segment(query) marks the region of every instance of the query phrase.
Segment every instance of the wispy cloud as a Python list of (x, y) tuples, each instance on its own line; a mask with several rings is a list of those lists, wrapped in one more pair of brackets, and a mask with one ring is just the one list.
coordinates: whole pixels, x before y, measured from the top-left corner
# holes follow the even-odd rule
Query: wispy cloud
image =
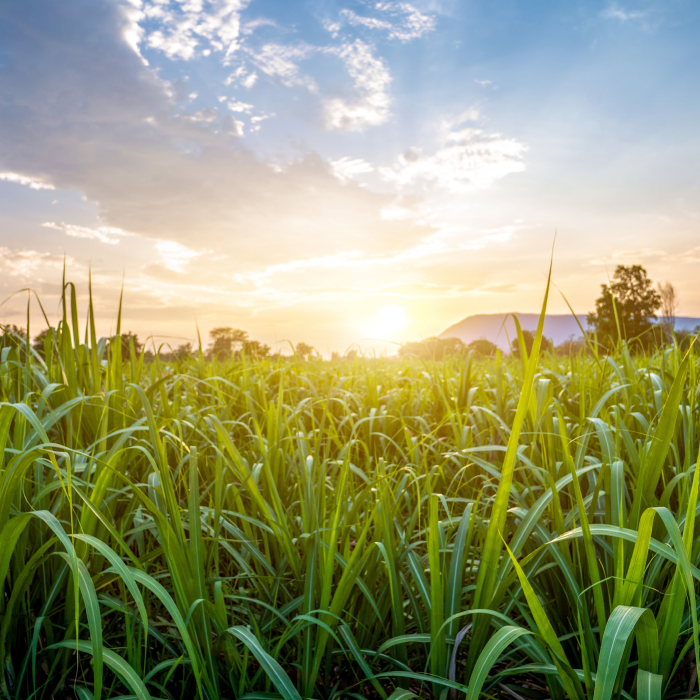
[(388, 68), (382, 59), (374, 55), (371, 46), (359, 39), (339, 48), (329, 48), (327, 53), (333, 53), (342, 59), (353, 81), (356, 96), (352, 98), (335, 98), (327, 100), (324, 105), (327, 128), (335, 130), (361, 130), (368, 126), (376, 126), (384, 123), (389, 119), (391, 101), (388, 90), (391, 83), (391, 75)]
[(46, 228), (57, 230), (71, 237), (97, 240), (103, 243), (114, 245), (120, 243), (120, 237), (131, 236), (137, 235), (118, 228), (105, 226), (97, 228), (91, 228), (63, 222), (59, 223), (55, 222), (46, 222), (41, 225)]
[[(387, 38), (398, 40), (405, 43), (414, 40), (435, 29), (435, 21), (433, 17), (422, 13), (409, 3), (401, 2), (377, 2), (372, 5), (378, 15), (372, 16), (360, 15), (349, 9), (340, 10), (340, 16), (344, 22), (352, 26), (361, 27), (386, 32)], [(331, 23), (327, 27), (329, 31), (337, 33), (340, 29), (340, 25)]]
[(612, 2), (606, 9), (601, 12), (601, 16), (606, 19), (610, 19), (617, 20), (624, 23), (635, 20), (643, 20), (647, 18), (648, 13), (643, 11), (635, 11), (627, 10)]
[(0, 181), (10, 182), (26, 186), (35, 190), (55, 190), (54, 186), (43, 181), (41, 178), (23, 175), (11, 172), (0, 172)]
[(671, 261), (676, 261), (692, 263), (693, 262), (700, 262), (700, 246), (697, 246), (682, 253), (669, 256), (667, 259)]
[(160, 256), (159, 262), (169, 270), (179, 273), (183, 273), (190, 262), (195, 258), (203, 254), (179, 243), (167, 240), (156, 243), (156, 249)]
[(270, 77), (278, 78), (282, 84), (288, 87), (302, 86), (306, 88), (311, 92), (316, 92), (318, 87), (315, 81), (309, 76), (302, 73), (297, 63), (317, 53), (317, 48), (306, 44), (287, 45), (268, 43), (258, 49), (248, 49), (248, 55), (251, 60), (262, 72)]
[(590, 260), (589, 265), (615, 265), (627, 263), (636, 263), (642, 260), (654, 260), (665, 259), (667, 255), (666, 251), (655, 248), (646, 247), (633, 249), (615, 250), (608, 255)]
[(225, 58), (231, 55), (239, 46), (239, 37), (241, 33), (240, 13), (248, 4), (249, 0), (188, 0), (181, 2), (174, 0), (148, 0), (142, 3), (138, 0), (136, 4), (139, 14), (136, 18), (146, 22), (157, 22), (161, 27), (148, 33), (140, 29), (131, 29), (130, 42), (138, 53), (140, 43), (145, 40), (148, 47), (165, 53), (168, 57), (189, 60), (199, 56), (207, 56), (213, 52), (221, 52)]
[[(60, 268), (64, 263), (64, 256), (41, 252), (34, 250), (14, 250), (0, 245), (0, 268), (13, 277), (18, 276), (24, 277), (30, 275), (34, 275), (42, 267), (49, 267), (55, 269)], [(66, 257), (65, 260), (66, 264), (73, 263), (72, 258)]]
[(365, 160), (357, 158), (352, 158), (347, 156), (339, 159), (330, 161), (334, 173), (336, 177), (343, 181), (348, 181), (359, 175), (366, 174), (373, 171), (374, 167)]
[(419, 149), (412, 149), (404, 153), (393, 167), (380, 170), (385, 178), (401, 187), (414, 185), (433, 186), (454, 192), (487, 187), (509, 174), (525, 171), (525, 165), (522, 159), (528, 147), (514, 139), (505, 137), (500, 134), (489, 134), (480, 129), (467, 128), (447, 134), (443, 147), (431, 155), (423, 155)]

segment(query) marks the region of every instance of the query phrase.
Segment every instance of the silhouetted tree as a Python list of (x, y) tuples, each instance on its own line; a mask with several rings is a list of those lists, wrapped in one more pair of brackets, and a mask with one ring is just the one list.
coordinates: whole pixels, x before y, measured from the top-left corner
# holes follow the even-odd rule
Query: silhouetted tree
[[(602, 293), (596, 301), (596, 310), (588, 315), (588, 323), (595, 327), (600, 341), (605, 343), (609, 337), (616, 344), (620, 339), (620, 335), (627, 340), (639, 338), (649, 331), (662, 303), (659, 293), (654, 289), (645, 269), (640, 265), (625, 266), (620, 264), (616, 269), (610, 285), (601, 285)], [(654, 339), (649, 338), (642, 341), (646, 344)], [(619, 323), (620, 333), (616, 321), (615, 312)]]
[[(532, 350), (536, 333), (529, 330), (523, 330), (522, 332), (525, 348), (529, 356)], [(540, 352), (545, 353), (553, 348), (553, 341), (543, 335), (540, 346)], [(515, 357), (520, 357), (520, 345), (517, 336), (511, 343), (511, 354)]]
[(658, 283), (658, 291), (661, 302), (660, 311), (661, 309), (661, 320), (663, 324), (672, 330), (675, 325), (676, 313), (679, 301), (678, 293), (674, 285), (670, 282)]
[(35, 336), (32, 342), (32, 347), (40, 356), (45, 357), (46, 355), (46, 342), (52, 342), (55, 338), (55, 329), (51, 328), (43, 329), (37, 336)]
[(24, 328), (12, 324), (0, 326), (0, 348), (7, 347), (17, 347), (25, 341), (26, 337), (26, 332)]
[(138, 339), (138, 335), (129, 331), (129, 332), (121, 334), (121, 346), (122, 360), (127, 361), (131, 359), (131, 346), (133, 340), (133, 346), (135, 357), (139, 356), (143, 348), (143, 344)]
[(467, 351), (473, 351), (478, 357), (491, 357), (495, 356), (498, 349), (497, 345), (486, 339), (482, 338), (470, 342), (467, 346)]
[(445, 357), (465, 352), (465, 347), (462, 341), (457, 338), (445, 338), (431, 337), (420, 341), (410, 342), (403, 345), (399, 348), (398, 352), (400, 356), (413, 355), (425, 359), (444, 359)]
[(314, 354), (314, 347), (304, 342), (298, 342), (295, 348), (296, 355), (301, 359), (304, 360), (308, 359), (310, 355)]
[(270, 356), (270, 347), (256, 340), (247, 340), (243, 342), (239, 354), (255, 358), (262, 358)]
[(248, 333), (242, 330), (229, 327), (218, 327), (211, 330), (209, 334), (210, 338), (209, 347), (206, 354), (211, 358), (223, 359), (232, 356), (235, 350), (240, 349), (241, 345), (248, 340)]

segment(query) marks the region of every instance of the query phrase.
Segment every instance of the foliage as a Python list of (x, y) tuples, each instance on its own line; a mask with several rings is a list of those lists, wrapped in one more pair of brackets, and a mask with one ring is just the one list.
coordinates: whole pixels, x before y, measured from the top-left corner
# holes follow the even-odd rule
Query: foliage
[[(528, 330), (523, 330), (520, 337), (515, 337), (511, 343), (511, 354), (515, 357), (520, 358), (521, 353), (520, 346), (520, 339), (524, 344), (525, 349), (528, 355), (531, 353), (535, 339), (535, 332)], [(547, 352), (553, 348), (553, 344), (552, 340), (543, 336), (541, 340), (541, 352)]]
[(143, 343), (139, 342), (138, 335), (129, 331), (129, 332), (121, 334), (121, 344), (122, 342), (121, 354), (123, 359), (127, 360), (138, 357), (141, 353), (144, 347)]
[(247, 340), (242, 345), (240, 353), (249, 357), (258, 358), (263, 358), (270, 355), (270, 347), (256, 340)]
[(466, 347), (467, 351), (474, 352), (477, 357), (495, 357), (498, 349), (497, 345), (486, 339), (480, 338), (469, 343)]
[(625, 342), (609, 354), (540, 355), (543, 315), (527, 362), (499, 356), (483, 360), (454, 355), (438, 361), (356, 359), (351, 363), (276, 361), (247, 357), (208, 361), (196, 353), (178, 363), (144, 362), (145, 353), (124, 360), (120, 335), (98, 342), (89, 303), (87, 343), (69, 319), (78, 318), (75, 295), (66, 293), (65, 314), (44, 357), (21, 358), (16, 348), (4, 348), (0, 360), (0, 604), (0, 690), (10, 699), (95, 698), (378, 699), (478, 697), (667, 700), (696, 695), (698, 542), (697, 529), (700, 423), (697, 349), (668, 345), (650, 354), (631, 355)]
[(225, 359), (231, 357), (240, 346), (248, 340), (248, 333), (242, 330), (229, 327), (216, 327), (209, 332), (210, 342), (207, 352), (207, 358)]
[(645, 269), (639, 265), (626, 266), (618, 264), (610, 285), (601, 284), (601, 295), (596, 301), (596, 311), (588, 315), (588, 324), (594, 326), (601, 342), (606, 345), (610, 343), (617, 345), (621, 338), (648, 346), (653, 339), (649, 332), (656, 317), (656, 311), (661, 307), (661, 298), (658, 292), (654, 289)]
[(314, 352), (314, 348), (310, 345), (304, 342), (298, 342), (295, 348), (295, 353), (300, 359), (305, 360), (309, 358)]
[(676, 313), (679, 303), (679, 295), (674, 285), (669, 282), (657, 284), (658, 293), (660, 300), (661, 320), (664, 325), (673, 328), (675, 324)]
[(7, 325), (0, 325), (0, 348), (11, 347), (20, 347), (26, 340), (26, 332), (24, 328), (12, 324)]
[(464, 353), (465, 347), (461, 340), (456, 338), (448, 338), (430, 337), (420, 341), (410, 342), (403, 345), (399, 348), (398, 352), (400, 356), (407, 356), (411, 355), (425, 360), (432, 359), (442, 359), (460, 353)]

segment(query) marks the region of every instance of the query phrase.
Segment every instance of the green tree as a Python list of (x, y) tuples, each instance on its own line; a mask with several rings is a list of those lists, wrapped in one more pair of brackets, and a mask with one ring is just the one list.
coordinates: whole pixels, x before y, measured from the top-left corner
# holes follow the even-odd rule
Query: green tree
[(0, 348), (9, 347), (14, 347), (16, 348), (24, 342), (26, 338), (26, 332), (24, 328), (11, 324), (9, 325), (4, 325), (0, 326)]
[(144, 346), (138, 339), (138, 335), (129, 331), (129, 332), (121, 334), (122, 355), (122, 359), (126, 361), (131, 359), (131, 340), (133, 343), (135, 357), (139, 356)]
[(299, 342), (296, 346), (295, 351), (297, 355), (300, 359), (304, 360), (314, 353), (314, 348), (310, 345), (304, 342)]
[(235, 350), (239, 349), (248, 339), (248, 333), (242, 330), (229, 327), (218, 327), (211, 330), (209, 334), (210, 338), (209, 347), (206, 354), (211, 358), (225, 359), (232, 356)]
[[(596, 310), (588, 315), (588, 323), (595, 328), (600, 341), (604, 343), (610, 338), (615, 345), (621, 337), (627, 340), (640, 339), (645, 345), (653, 340), (648, 333), (656, 319), (656, 311), (661, 307), (662, 301), (660, 295), (655, 289), (644, 268), (640, 265), (625, 266), (620, 264), (616, 269), (610, 285), (601, 284), (601, 295), (596, 301)], [(647, 333), (647, 339), (641, 338)]]
[(464, 352), (465, 347), (462, 341), (457, 338), (448, 338), (430, 337), (423, 340), (406, 343), (399, 348), (398, 352), (400, 356), (411, 355), (416, 356), (422, 359), (443, 359), (448, 356), (458, 354)]
[(498, 349), (497, 345), (486, 339), (481, 338), (470, 342), (467, 346), (467, 350), (473, 352), (480, 357), (494, 357)]
[[(535, 336), (535, 332), (528, 330), (523, 330), (522, 332), (525, 348), (529, 356), (533, 347)], [(545, 353), (553, 348), (553, 343), (551, 339), (543, 336), (541, 342), (541, 347), (540, 352)], [(520, 357), (520, 344), (517, 335), (511, 343), (511, 354), (515, 357)]]
[(270, 354), (270, 347), (256, 340), (247, 340), (242, 343), (240, 351), (236, 354), (246, 355), (247, 357), (260, 358), (268, 357)]

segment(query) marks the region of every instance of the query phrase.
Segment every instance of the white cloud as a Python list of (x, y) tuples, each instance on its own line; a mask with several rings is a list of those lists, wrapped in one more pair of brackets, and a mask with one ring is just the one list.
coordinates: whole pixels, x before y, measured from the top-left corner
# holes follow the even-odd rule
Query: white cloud
[(601, 16), (606, 19), (614, 19), (624, 23), (633, 20), (642, 20), (646, 18), (647, 14), (646, 12), (638, 11), (629, 11), (622, 8), (615, 3), (613, 3), (601, 12)]
[(105, 226), (94, 229), (73, 224), (52, 222), (45, 222), (41, 226), (60, 231), (71, 237), (98, 240), (105, 244), (117, 245), (120, 241), (120, 237), (137, 235), (122, 230), (118, 228)]
[(676, 260), (686, 262), (700, 262), (700, 246), (698, 246), (679, 254), (670, 256), (666, 259), (672, 260)]
[(416, 149), (409, 150), (401, 156), (393, 168), (382, 168), (382, 174), (387, 180), (395, 183), (401, 187), (412, 185), (430, 185), (450, 191), (455, 192), (487, 187), (510, 173), (522, 172), (525, 168), (522, 158), (528, 147), (513, 139), (506, 138), (499, 134), (488, 134), (479, 129), (467, 128), (457, 132), (452, 132), (447, 135), (444, 146), (432, 155), (424, 156)]
[(183, 273), (189, 262), (193, 259), (203, 254), (188, 247), (176, 242), (167, 240), (156, 243), (156, 248), (160, 256), (159, 262), (168, 269), (174, 272)]
[(228, 109), (234, 112), (239, 113), (243, 112), (248, 113), (253, 109), (253, 105), (249, 104), (239, 101), (231, 101), (227, 103)]
[(53, 185), (46, 183), (40, 178), (30, 176), (26, 176), (11, 172), (0, 172), (0, 181), (5, 181), (26, 186), (36, 190), (53, 190), (56, 188)]
[(339, 35), (341, 29), (341, 25), (339, 23), (330, 21), (331, 20), (324, 19), (322, 22), (322, 26), (330, 33), (333, 38), (337, 38)]
[(362, 159), (355, 159), (348, 156), (339, 159), (330, 161), (334, 175), (342, 181), (348, 181), (358, 175), (365, 174), (373, 171), (374, 169), (372, 165)]
[[(435, 19), (424, 14), (408, 3), (402, 2), (377, 2), (373, 8), (386, 18), (357, 15), (353, 10), (345, 9), (341, 10), (340, 14), (344, 21), (353, 26), (361, 26), (369, 29), (385, 31), (389, 39), (396, 39), (404, 43), (420, 37), (424, 34), (434, 30), (435, 26)], [(341, 29), (339, 25), (328, 24), (326, 28), (336, 33)]]
[(385, 123), (390, 115), (390, 97), (388, 92), (391, 81), (390, 72), (383, 61), (373, 55), (371, 47), (360, 39), (336, 49), (328, 49), (328, 53), (334, 53), (343, 60), (349, 73), (353, 80), (357, 95), (354, 99), (336, 98), (328, 100), (324, 104), (327, 128), (337, 130), (360, 130), (367, 126), (375, 126)]
[(244, 66), (239, 66), (232, 74), (228, 76), (224, 82), (224, 84), (228, 86), (235, 82), (247, 88), (250, 88), (257, 82), (258, 76), (256, 72), (249, 73), (248, 69)]
[[(0, 73), (0, 108), (4, 122), (0, 134), (0, 172), (20, 174), (25, 184), (44, 183), (63, 191), (75, 188), (100, 218), (101, 225), (160, 241), (173, 241), (198, 250), (217, 249), (241, 266), (276, 263), (295, 257), (332, 254), (353, 248), (375, 253), (408, 245), (426, 233), (410, 221), (382, 220), (380, 212), (394, 200), (394, 195), (338, 180), (328, 162), (308, 149), (288, 159), (278, 154), (259, 156), (238, 139), (243, 127), (233, 111), (210, 122), (211, 113), (180, 115), (172, 88), (137, 57), (122, 35), (127, 19), (111, 3), (66, 4), (45, 0), (34, 0), (41, 5), (17, 4), (14, 35), (6, 39), (8, 62)], [(118, 234), (91, 224), (89, 231), (66, 227), (59, 230), (100, 240), (120, 238)], [(244, 119), (246, 134), (261, 124), (255, 109)], [(44, 19), (38, 28), (31, 24), (38, 6)], [(358, 75), (358, 82), (374, 90), (371, 77)], [(84, 30), (86, 25), (99, 29), (99, 42)], [(380, 88), (389, 81), (379, 61)], [(54, 213), (42, 220), (62, 226)], [(350, 49), (349, 59), (355, 57), (361, 43)], [(317, 48), (326, 60), (336, 55)], [(191, 87), (183, 86), (184, 96), (191, 92)], [(236, 90), (235, 99), (246, 102)]]
[(230, 56), (239, 46), (239, 37), (241, 33), (240, 13), (247, 5), (249, 0), (188, 0), (184, 2), (176, 0), (151, 0), (143, 5), (137, 17), (141, 20), (157, 21), (161, 26), (144, 37), (142, 31), (131, 30), (131, 43), (137, 52), (139, 45), (144, 39), (150, 48), (161, 51), (171, 58), (189, 60), (200, 55), (210, 55), (212, 51), (223, 53), (225, 58)]
[[(0, 268), (7, 272), (11, 276), (23, 276), (34, 275), (39, 268), (46, 266), (53, 268), (60, 268), (64, 264), (64, 260), (64, 256), (50, 254), (41, 252), (34, 250), (13, 250), (9, 248), (0, 246)], [(68, 264), (72, 263), (72, 258), (66, 257), (65, 263)]]
[(249, 50), (248, 54), (255, 65), (268, 76), (279, 78), (280, 82), (287, 87), (303, 86), (311, 92), (316, 92), (318, 88), (314, 80), (301, 72), (297, 63), (311, 56), (316, 52), (316, 48), (306, 44), (301, 44), (290, 46), (268, 43), (258, 50)]

